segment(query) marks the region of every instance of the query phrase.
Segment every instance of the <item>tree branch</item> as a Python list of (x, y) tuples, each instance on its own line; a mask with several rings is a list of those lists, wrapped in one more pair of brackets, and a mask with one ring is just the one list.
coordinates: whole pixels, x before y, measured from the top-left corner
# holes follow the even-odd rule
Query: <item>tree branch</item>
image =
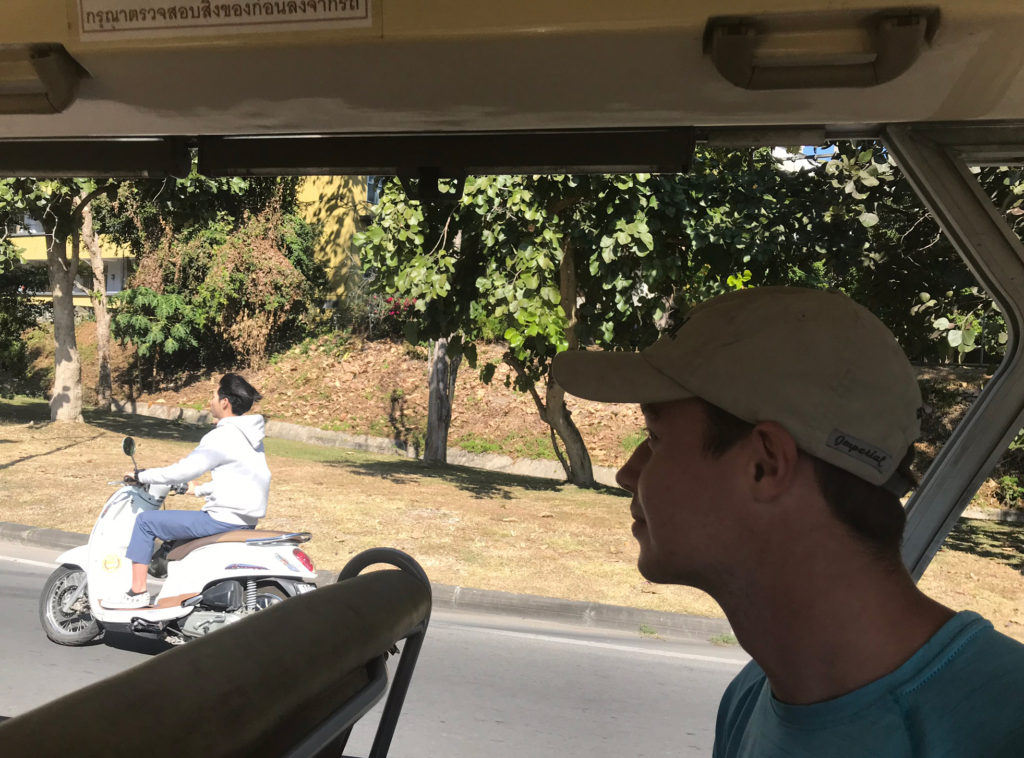
[(552, 202), (548, 205), (547, 210), (550, 215), (558, 215), (563, 211), (580, 201), (581, 197), (580, 193), (576, 192), (560, 198)]
[(115, 186), (115, 182), (111, 181), (103, 185), (99, 186), (84, 196), (82, 198), (76, 207), (71, 211), (71, 220), (74, 221), (76, 217), (81, 215), (83, 209), (94, 199), (98, 196), (105, 193), (111, 188)]
[(547, 422), (547, 408), (537, 392), (535, 385), (532, 381), (528, 381), (525, 370), (522, 364), (511, 351), (506, 351), (503, 356), (503, 360), (514, 369), (517, 375), (525, 384), (537, 407), (541, 420)]
[(920, 223), (931, 217), (926, 214), (921, 214), (918, 218), (913, 224), (909, 230), (901, 236), (900, 241), (900, 246), (904, 245), (908, 236), (913, 233)]
[(553, 426), (549, 426), (549, 430), (553, 449), (564, 472), (567, 478), (571, 478), (571, 468), (568, 461), (565, 458), (559, 446), (557, 436)]

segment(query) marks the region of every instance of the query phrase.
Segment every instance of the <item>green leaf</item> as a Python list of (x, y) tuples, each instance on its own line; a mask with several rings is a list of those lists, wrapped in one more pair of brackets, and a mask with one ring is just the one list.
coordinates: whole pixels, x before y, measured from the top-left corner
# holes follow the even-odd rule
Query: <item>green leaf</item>
[(419, 343), (419, 326), (416, 321), (410, 319), (405, 322), (403, 326), (403, 336), (408, 343), (415, 345)]
[(561, 300), (560, 292), (556, 288), (548, 286), (541, 287), (540, 294), (543, 299), (554, 305), (558, 305)]

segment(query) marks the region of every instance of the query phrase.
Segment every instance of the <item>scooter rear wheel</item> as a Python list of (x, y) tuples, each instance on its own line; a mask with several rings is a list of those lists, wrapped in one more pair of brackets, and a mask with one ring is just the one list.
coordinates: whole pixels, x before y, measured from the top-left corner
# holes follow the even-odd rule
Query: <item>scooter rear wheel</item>
[[(85, 645), (97, 639), (101, 634), (101, 628), (89, 611), (85, 572), (80, 568), (72, 566), (61, 566), (52, 573), (45, 584), (40, 600), (39, 609), (39, 618), (44, 631), (49, 639), (58, 644), (72, 646)], [(84, 590), (80, 601), (75, 603), (75, 607), (70, 607), (68, 601), (80, 587)]]
[(277, 586), (269, 583), (262, 583), (257, 586), (255, 600), (256, 610), (263, 610), (288, 598), (288, 595)]

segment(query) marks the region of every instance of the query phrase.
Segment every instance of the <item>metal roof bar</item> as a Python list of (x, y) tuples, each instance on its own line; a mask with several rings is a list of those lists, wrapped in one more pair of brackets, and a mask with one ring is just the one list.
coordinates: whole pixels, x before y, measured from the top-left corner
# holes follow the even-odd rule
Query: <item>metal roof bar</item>
[(695, 131), (687, 126), (669, 128), (492, 132), (482, 133), (413, 133), (263, 137), (203, 137), (198, 140), (200, 172), (206, 176), (253, 175), (314, 175), (331, 174), (414, 175), (424, 172), (448, 178), (476, 174), (590, 173), (649, 172), (682, 173), (689, 169), (695, 143)]
[[(969, 169), (964, 156), (994, 155), (993, 146), (1011, 147), (1024, 145), (1024, 125), (1006, 124), (963, 128), (923, 125), (889, 126), (883, 137), (908, 180), (986, 291), (996, 300), (1005, 318), (1008, 336), (1004, 361), (936, 458), (908, 506), (908, 521), (903, 548), (904, 560), (915, 579), (919, 579), (970, 500), (1024, 422), (1024, 249)], [(1021, 154), (1018, 146), (1006, 155)]]

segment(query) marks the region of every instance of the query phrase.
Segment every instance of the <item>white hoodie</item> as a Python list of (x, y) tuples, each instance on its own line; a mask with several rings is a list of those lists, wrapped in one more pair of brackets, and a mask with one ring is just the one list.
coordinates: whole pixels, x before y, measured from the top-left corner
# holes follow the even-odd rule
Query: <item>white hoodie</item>
[(203, 508), (212, 518), (225, 523), (253, 526), (266, 512), (271, 475), (266, 463), (263, 444), (265, 423), (263, 415), (255, 415), (231, 416), (220, 419), (215, 428), (204, 436), (195, 450), (179, 462), (162, 468), (146, 469), (139, 472), (139, 481), (146, 484), (175, 484), (192, 480), (208, 471), (212, 471), (212, 481), (195, 489), (196, 495), (207, 497)]

